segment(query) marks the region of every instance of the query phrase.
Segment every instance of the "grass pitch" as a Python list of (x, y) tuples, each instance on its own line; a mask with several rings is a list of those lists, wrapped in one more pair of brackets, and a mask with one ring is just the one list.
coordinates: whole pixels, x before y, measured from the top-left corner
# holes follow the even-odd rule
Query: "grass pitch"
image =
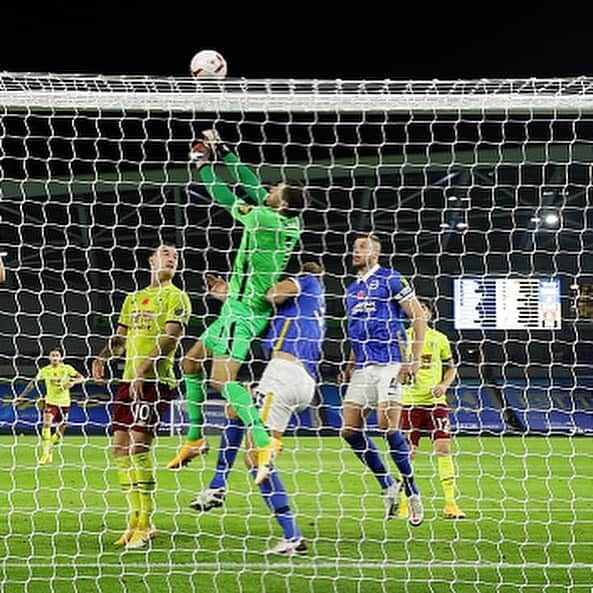
[(111, 461), (108, 438), (67, 435), (50, 466), (37, 466), (38, 442), (34, 436), (0, 436), (0, 589), (1, 593), (188, 592), (392, 593), (397, 591), (442, 593), (497, 592), (591, 593), (593, 578), (593, 438), (544, 437), (459, 437), (453, 449), (459, 472), (460, 504), (469, 517), (461, 522), (442, 519), (442, 494), (429, 441), (423, 442), (415, 467), (426, 510), (426, 522), (416, 530), (399, 518), (384, 523), (382, 502), (377, 482), (338, 438), (288, 438), (278, 465), (310, 549), (308, 557), (266, 559), (261, 553), (280, 538), (280, 532), (239, 459), (232, 475), (225, 507), (199, 515), (187, 507), (197, 492), (208, 485), (217, 454), (213, 453), (174, 473), (164, 468), (180, 442), (178, 438), (160, 437), (155, 448), (159, 482), (155, 523), (161, 533), (148, 550), (120, 551), (111, 545), (124, 528), (126, 508)]

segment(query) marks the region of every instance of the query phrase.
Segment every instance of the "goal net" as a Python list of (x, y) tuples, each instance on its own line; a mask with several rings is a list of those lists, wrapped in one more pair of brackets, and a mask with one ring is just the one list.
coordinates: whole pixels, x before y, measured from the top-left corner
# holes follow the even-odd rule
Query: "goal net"
[[(0, 251), (5, 252), (6, 282), (0, 286), (0, 460), (3, 478), (0, 482), (0, 589), (5, 592), (278, 591), (303, 592), (590, 592), (592, 571), (593, 355), (593, 79), (585, 78), (544, 80), (374, 81), (228, 80), (204, 83), (189, 79), (1, 73), (0, 78)], [(302, 182), (310, 194), (301, 240), (287, 271), (294, 273), (309, 255), (323, 263), (328, 325), (314, 406), (291, 419), (277, 467), (309, 551), (303, 558), (264, 555), (283, 535), (239, 457), (231, 474), (223, 507), (198, 514), (188, 506), (211, 482), (224, 418), (224, 402), (212, 392), (205, 407), (210, 453), (173, 472), (165, 467), (184, 439), (188, 424), (183, 388), (165, 415), (153, 447), (157, 480), (154, 520), (159, 535), (142, 549), (121, 551), (112, 545), (126, 525), (127, 507), (111, 454), (109, 423), (112, 403), (124, 367), (121, 358), (111, 361), (106, 385), (90, 380), (92, 360), (114, 332), (125, 295), (148, 285), (150, 249), (163, 241), (177, 245), (181, 260), (175, 283), (190, 295), (193, 311), (180, 351), (187, 351), (221, 308), (206, 292), (204, 273), (228, 276), (241, 236), (241, 227), (209, 194), (187, 157), (193, 141), (212, 126), (267, 187), (288, 179)], [(385, 521), (381, 488), (339, 435), (342, 392), (335, 377), (351, 351), (345, 331), (344, 290), (355, 279), (350, 257), (356, 236), (374, 232), (383, 242), (381, 265), (398, 269), (420, 295), (434, 299), (436, 328), (448, 336), (458, 375), (448, 392), (457, 501), (466, 519), (445, 519), (438, 460), (429, 434), (423, 436), (413, 465), (427, 515), (416, 530), (400, 517)], [(73, 389), (69, 425), (49, 464), (39, 464), (43, 416), (38, 404), (43, 382), (17, 405), (13, 402), (44, 365), (53, 346), (63, 348), (66, 362), (89, 379)], [(242, 381), (256, 382), (265, 366), (257, 340), (239, 374)], [(372, 414), (367, 426), (390, 473), (398, 476)]]

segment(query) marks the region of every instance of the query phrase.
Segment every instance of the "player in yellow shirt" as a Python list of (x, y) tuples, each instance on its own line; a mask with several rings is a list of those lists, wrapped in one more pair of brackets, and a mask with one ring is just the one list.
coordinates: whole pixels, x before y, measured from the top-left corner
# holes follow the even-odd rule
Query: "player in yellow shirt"
[(127, 529), (114, 545), (130, 549), (143, 547), (157, 534), (151, 520), (153, 512), (156, 482), (151, 446), (161, 418), (170, 405), (176, 383), (173, 367), (175, 352), (191, 315), (191, 304), (188, 295), (172, 283), (178, 264), (177, 250), (174, 246), (162, 244), (149, 257), (151, 280), (150, 286), (126, 296), (118, 321), (116, 333), (93, 361), (93, 378), (100, 383), (105, 380), (105, 364), (111, 357), (125, 355), (125, 365), (122, 381), (115, 397), (112, 420), (114, 460), (120, 484), (128, 499), (129, 519)]
[[(63, 437), (66, 428), (71, 402), (70, 388), (85, 381), (83, 375), (71, 366), (63, 363), (63, 355), (60, 347), (53, 347), (48, 354), (49, 364), (40, 369), (35, 379), (27, 385), (16, 401), (24, 399), (36, 386), (38, 381), (45, 381), (45, 401), (43, 415), (42, 442), (42, 454), (39, 460), (39, 464), (47, 464), (53, 460), (52, 445), (58, 444)], [(54, 421), (57, 425), (53, 437), (50, 430)]]
[[(421, 358), (421, 365), (414, 382), (404, 387), (400, 427), (410, 442), (411, 460), (415, 458), (421, 436), (428, 434), (432, 438), (437, 459), (439, 476), (445, 498), (444, 514), (446, 518), (461, 519), (466, 516), (456, 503), (456, 481), (455, 470), (450, 447), (450, 425), (446, 394), (456, 376), (456, 370), (449, 341), (446, 335), (431, 327), (427, 327)], [(433, 317), (433, 305), (429, 299), (418, 297), (428, 323)], [(405, 496), (401, 501), (399, 516), (408, 517)], [(413, 328), (407, 330), (409, 344), (413, 343)]]

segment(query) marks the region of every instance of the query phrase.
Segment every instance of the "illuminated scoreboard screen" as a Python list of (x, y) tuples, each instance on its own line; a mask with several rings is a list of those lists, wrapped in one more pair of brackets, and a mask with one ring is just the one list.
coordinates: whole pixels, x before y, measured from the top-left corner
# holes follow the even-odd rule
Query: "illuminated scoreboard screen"
[(462, 277), (454, 280), (454, 320), (456, 329), (496, 329), (500, 330), (529, 329), (555, 330), (561, 328), (560, 279), (524, 278), (520, 279), (487, 277), (483, 278), (469, 277)]

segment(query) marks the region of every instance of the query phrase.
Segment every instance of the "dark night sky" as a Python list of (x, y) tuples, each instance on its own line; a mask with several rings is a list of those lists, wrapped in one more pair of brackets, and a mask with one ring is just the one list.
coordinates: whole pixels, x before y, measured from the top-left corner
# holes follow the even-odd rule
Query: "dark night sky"
[(47, 2), (37, 7), (9, 0), (9, 7), (2, 7), (3, 34), (0, 38), (0, 70), (129, 74), (187, 75), (189, 58), (199, 49), (216, 48), (229, 60), (229, 76), (247, 77), (443, 79), (501, 77), (593, 75), (593, 46), (589, 22), (581, 10), (565, 2), (560, 13), (547, 12), (542, 2), (520, 16), (507, 5), (486, 3), (465, 9), (451, 3), (434, 10), (426, 3), (406, 3), (407, 8), (394, 7), (402, 2), (360, 2), (324, 3), (277, 1), (272, 9), (258, 2), (156, 2), (151, 9), (149, 2), (124, 1), (117, 7), (106, 2), (89, 2), (72, 7), (66, 2)]

